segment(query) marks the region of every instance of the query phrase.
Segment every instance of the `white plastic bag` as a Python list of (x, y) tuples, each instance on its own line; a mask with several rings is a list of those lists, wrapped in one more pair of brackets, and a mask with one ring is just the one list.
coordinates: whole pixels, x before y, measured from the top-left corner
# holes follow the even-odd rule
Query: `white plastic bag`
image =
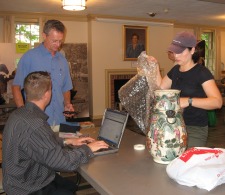
[(213, 189), (217, 186), (225, 183), (225, 149), (220, 148), (216, 148), (212, 149), (213, 148), (200, 147), (196, 147), (190, 149), (186, 151), (179, 157), (170, 162), (167, 166), (166, 171), (169, 177), (173, 179), (178, 183), (182, 185), (191, 186), (197, 186), (198, 188), (205, 189), (209, 191)]

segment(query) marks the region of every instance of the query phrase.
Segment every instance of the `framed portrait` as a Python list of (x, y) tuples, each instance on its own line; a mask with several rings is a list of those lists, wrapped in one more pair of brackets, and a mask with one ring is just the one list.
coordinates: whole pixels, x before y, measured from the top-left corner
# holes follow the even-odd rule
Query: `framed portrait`
[(123, 28), (123, 52), (124, 60), (127, 61), (136, 61), (138, 56), (139, 56), (142, 51), (146, 51), (147, 53), (147, 33), (148, 27), (144, 26), (136, 26), (124, 25)]

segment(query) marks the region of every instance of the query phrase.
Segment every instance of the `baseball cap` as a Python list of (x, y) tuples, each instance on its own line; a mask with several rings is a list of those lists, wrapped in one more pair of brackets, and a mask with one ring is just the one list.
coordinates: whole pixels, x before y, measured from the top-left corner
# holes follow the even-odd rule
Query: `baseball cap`
[(177, 34), (176, 35), (173, 40), (169, 47), (168, 46), (168, 51), (171, 51), (177, 54), (179, 54), (183, 52), (186, 48), (191, 47), (195, 47), (197, 43), (197, 40), (194, 34), (190, 32), (184, 31), (185, 32), (181, 32)]

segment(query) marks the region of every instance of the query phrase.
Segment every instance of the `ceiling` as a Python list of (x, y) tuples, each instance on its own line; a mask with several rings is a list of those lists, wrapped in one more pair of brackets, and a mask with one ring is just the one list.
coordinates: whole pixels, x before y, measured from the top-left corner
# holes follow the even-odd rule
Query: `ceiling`
[[(59, 14), (65, 15), (66, 14), (77, 16), (96, 15), (110, 16), (121, 17), (127, 17), (140, 19), (163, 20), (179, 23), (196, 24), (208, 25), (213, 26), (220, 26), (225, 27), (225, 0), (87, 0), (87, 9), (83, 11), (73, 12), (75, 11), (66, 11), (62, 9), (61, 4), (61, 0), (7, 0), (0, 0), (0, 13), (9, 12), (34, 12), (38, 13)], [(152, 12), (156, 13), (155, 17), (150, 17), (147, 13)]]

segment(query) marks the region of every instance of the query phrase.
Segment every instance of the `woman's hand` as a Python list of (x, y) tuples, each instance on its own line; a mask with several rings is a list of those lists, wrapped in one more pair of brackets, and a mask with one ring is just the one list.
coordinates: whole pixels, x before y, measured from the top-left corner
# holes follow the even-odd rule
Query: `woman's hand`
[(158, 64), (158, 62), (156, 58), (152, 56), (147, 56), (147, 60), (149, 63), (153, 63)]
[(180, 100), (180, 106), (181, 108), (185, 108), (189, 106), (188, 99), (190, 98), (186, 97), (181, 97)]

